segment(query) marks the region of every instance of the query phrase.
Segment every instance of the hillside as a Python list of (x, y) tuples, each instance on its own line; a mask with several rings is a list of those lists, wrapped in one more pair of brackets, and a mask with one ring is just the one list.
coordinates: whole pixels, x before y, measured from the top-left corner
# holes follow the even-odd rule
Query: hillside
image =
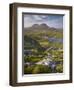
[[(51, 61), (52, 65), (50, 65), (51, 68), (53, 64), (55, 64), (55, 63), (59, 63), (60, 65), (59, 65), (60, 67), (58, 67), (58, 65), (56, 66), (56, 70), (57, 68), (60, 68), (60, 71), (59, 72), (62, 72), (63, 69), (62, 68), (63, 67), (63, 32), (62, 29), (57, 29), (53, 27), (49, 27), (49, 26), (43, 23), (43, 24), (38, 25), (38, 24), (35, 24), (32, 27), (29, 27), (29, 28), (24, 28), (24, 55), (26, 56), (24, 58), (25, 65), (30, 65), (25, 67), (25, 69), (31, 68), (32, 67), (33, 70), (34, 70), (34, 72), (30, 72), (25, 70), (24, 73), (28, 74), (27, 73), (30, 73), (31, 74), (31, 73), (37, 73), (37, 72), (35, 72), (34, 68), (35, 68), (35, 65), (37, 66), (37, 68), (41, 67), (40, 68), (43, 67), (43, 68), (46, 67), (48, 69), (49, 66), (46, 66), (46, 65), (42, 64), (41, 65), (38, 65), (38, 63), (42, 62), (45, 63), (45, 64), (48, 63), (47, 65), (49, 65), (49, 62), (48, 61), (50, 61), (49, 59), (50, 59), (50, 57), (48, 55), (50, 55), (51, 56), (51, 60), (52, 62)], [(45, 72), (54, 72), (50, 69), (50, 71), (45, 71)], [(47, 62), (47, 60), (46, 57), (49, 57)], [(55, 72), (57, 72), (57, 70)], [(44, 62), (43, 61), (44, 60)], [(60, 63), (61, 63), (61, 64)], [(37, 64), (37, 65), (36, 64)], [(39, 69), (38, 69), (39, 70)]]

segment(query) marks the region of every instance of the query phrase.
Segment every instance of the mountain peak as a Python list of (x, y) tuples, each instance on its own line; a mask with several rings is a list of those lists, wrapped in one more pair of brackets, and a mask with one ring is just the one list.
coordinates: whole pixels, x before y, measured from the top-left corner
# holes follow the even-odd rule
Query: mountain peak
[(47, 24), (43, 23), (41, 24), (40, 25), (40, 26), (45, 28), (49, 28), (49, 26)]
[(41, 24), (36, 24), (32, 25), (32, 28), (36, 28), (45, 29), (46, 27), (46, 29), (50, 28), (47, 24), (43, 23)]
[(35, 24), (33, 25), (31, 26), (35, 28), (39, 27), (39, 24)]

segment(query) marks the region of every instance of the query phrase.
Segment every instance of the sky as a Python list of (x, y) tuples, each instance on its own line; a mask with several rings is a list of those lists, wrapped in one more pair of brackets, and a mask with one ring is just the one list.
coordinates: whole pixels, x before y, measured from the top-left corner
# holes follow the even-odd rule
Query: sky
[(46, 15), (40, 14), (42, 15), (34, 14), (24, 14), (24, 28), (30, 27), (35, 24), (39, 24), (39, 25), (44, 23), (48, 25), (50, 27), (59, 28), (63, 28), (63, 15), (52, 15), (54, 14), (50, 15), (52, 14)]

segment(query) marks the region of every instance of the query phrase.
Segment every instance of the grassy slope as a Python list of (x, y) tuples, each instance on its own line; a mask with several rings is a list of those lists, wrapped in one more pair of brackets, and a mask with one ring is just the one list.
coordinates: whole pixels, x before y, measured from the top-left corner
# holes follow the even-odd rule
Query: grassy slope
[[(63, 61), (63, 51), (58, 50), (59, 48), (63, 49), (63, 47), (62, 43), (54, 42), (56, 43), (52, 42), (49, 42), (46, 37), (45, 39), (44, 36), (50, 37), (63, 38), (63, 34), (62, 31), (58, 30), (57, 31), (53, 30), (27, 30), (26, 32), (25, 30), (24, 36), (30, 37), (29, 38), (29, 40), (25, 37), (24, 38), (24, 42), (25, 40), (24, 47), (25, 45), (24, 49), (28, 49), (31, 50), (33, 55), (27, 56), (24, 58), (25, 62), (35, 62), (33, 63), (43, 60), (43, 59), (49, 52), (53, 57), (54, 54), (54, 57), (52, 59), (52, 60), (57, 61)], [(48, 51), (46, 51), (47, 48), (51, 48), (49, 47), (57, 48), (57, 50), (54, 50), (52, 49)], [(61, 65), (57, 66), (57, 68), (60, 72), (59, 67), (63, 68), (62, 67), (62, 65), (60, 66)], [(36, 69), (39, 69), (37, 68), (41, 66), (36, 66), (35, 70)], [(36, 73), (34, 69), (33, 71), (35, 73)], [(31, 71), (28, 72), (33, 73)], [(27, 67), (30, 68), (31, 70), (31, 67)], [(33, 44), (32, 42), (33, 40)], [(26, 67), (25, 69), (27, 69)], [(33, 70), (33, 67), (32, 68)]]

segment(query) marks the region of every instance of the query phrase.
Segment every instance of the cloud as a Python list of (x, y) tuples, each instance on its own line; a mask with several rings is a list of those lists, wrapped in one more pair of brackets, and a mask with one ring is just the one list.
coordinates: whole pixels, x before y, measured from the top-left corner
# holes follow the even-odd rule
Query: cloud
[(35, 15), (31, 14), (24, 14), (24, 27), (30, 27), (34, 24), (40, 24), (44, 23), (51, 27), (60, 28), (64, 27), (63, 26), (63, 16), (61, 15), (39, 15), (33, 14)]

